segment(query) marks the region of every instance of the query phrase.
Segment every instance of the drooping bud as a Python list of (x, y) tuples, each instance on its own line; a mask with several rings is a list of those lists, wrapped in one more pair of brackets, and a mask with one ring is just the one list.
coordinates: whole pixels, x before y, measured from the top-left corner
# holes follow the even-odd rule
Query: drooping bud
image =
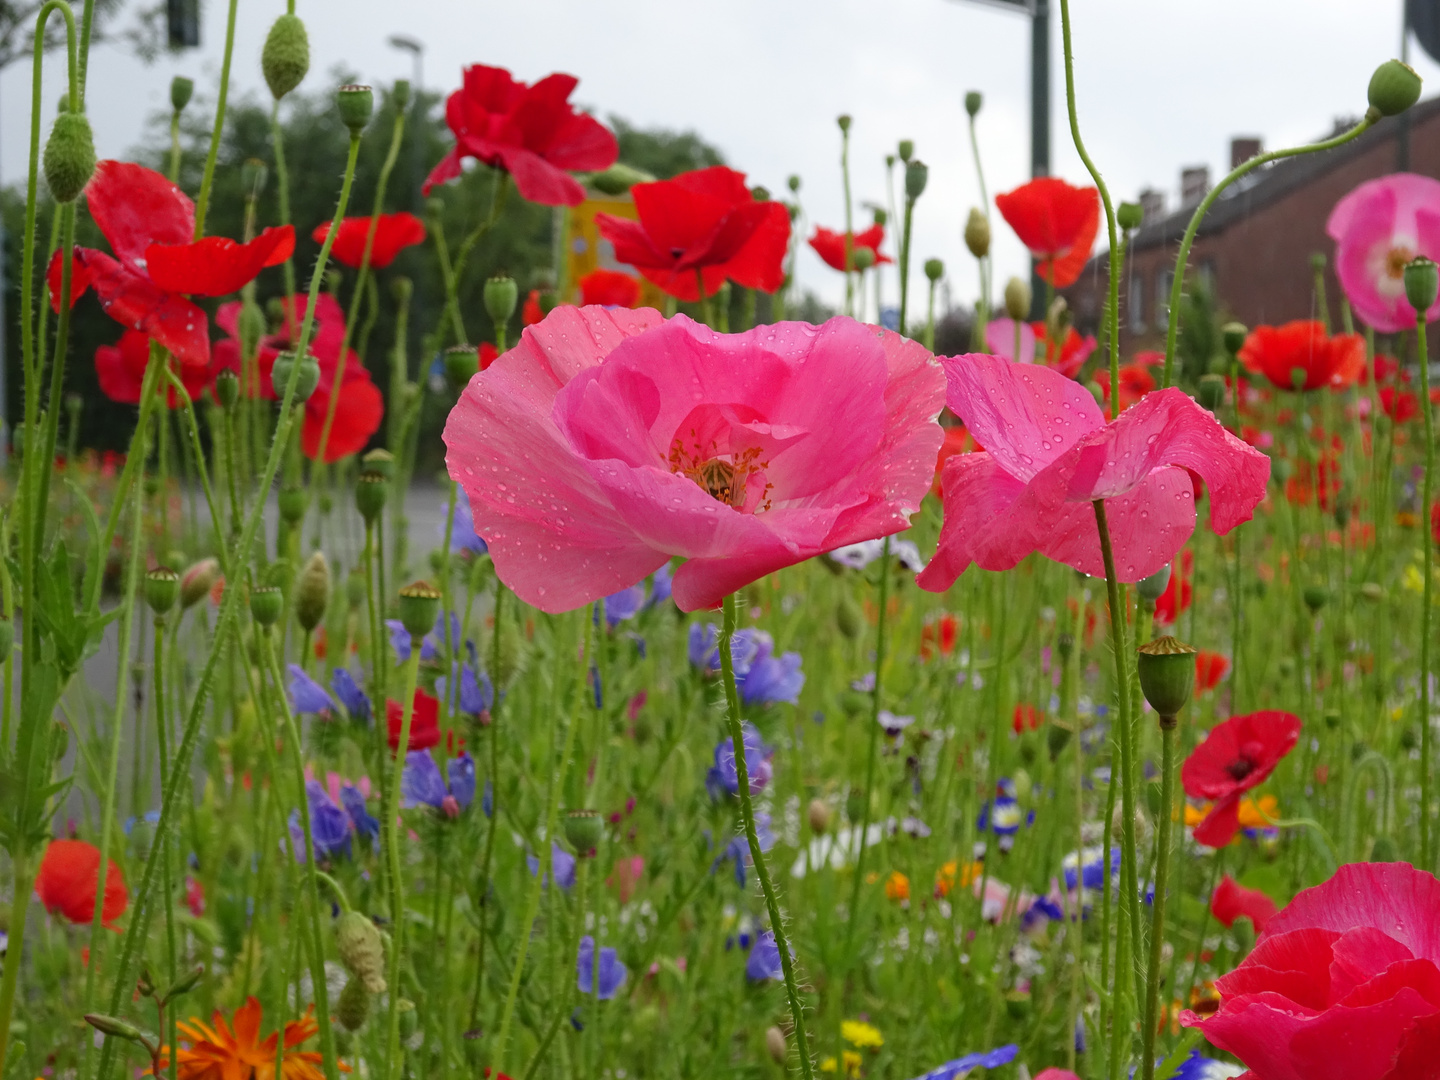
[(653, 182), (656, 178), (648, 172), (617, 162), (603, 171), (592, 174), (589, 179), (589, 185), (604, 194), (618, 196), (627, 193), (635, 184)]
[(463, 344), (451, 346), (444, 352), (444, 365), (447, 379), (453, 389), (462, 390), (479, 369), (479, 358), (478, 349), (474, 346)]
[(143, 1034), (139, 1029), (123, 1020), (103, 1014), (89, 1013), (84, 1016), (85, 1021), (101, 1033), (134, 1042), (139, 1042)]
[(981, 92), (972, 90), (966, 93), (964, 99), (964, 103), (967, 114), (972, 118), (978, 115), (983, 105), (983, 96)]
[(1383, 116), (1394, 116), (1406, 111), (1418, 101), (1422, 91), (1422, 78), (1411, 66), (1396, 59), (1391, 59), (1381, 64), (1372, 75), (1367, 92), (1369, 105)]
[(228, 409), (234, 406), (239, 397), (239, 381), (238, 376), (233, 370), (224, 369), (216, 375), (214, 383), (215, 396), (219, 404), (224, 408)]
[(302, 569), (297, 581), (294, 596), (294, 607), (297, 620), (305, 631), (311, 632), (321, 623), (328, 607), (331, 593), (331, 574), (328, 562), (323, 552), (315, 551)]
[(388, 500), (389, 479), (377, 471), (367, 469), (358, 475), (354, 492), (357, 511), (368, 526), (373, 524), (380, 516)]
[(1018, 322), (1027, 319), (1032, 303), (1032, 293), (1029, 283), (1018, 277), (1012, 277), (1006, 284), (1004, 292), (1005, 307), (1008, 316), (1013, 320)]
[(171, 610), (179, 598), (180, 592), (180, 575), (172, 569), (162, 566), (149, 571), (146, 576), (144, 589), (147, 604), (157, 616), (163, 616)]
[(597, 811), (584, 809), (569, 811), (565, 817), (564, 828), (566, 840), (578, 854), (584, 856), (596, 849), (603, 836), (603, 819)]
[(1422, 318), (1435, 304), (1440, 287), (1440, 269), (1435, 262), (1421, 255), (1408, 263), (1404, 268), (1403, 275), (1404, 286), (1407, 300)]
[(991, 232), (989, 218), (978, 208), (971, 207), (964, 232), (964, 240), (968, 250), (976, 259), (985, 258), (988, 254), (991, 242)]
[[(318, 387), (320, 376), (320, 367), (317, 359), (307, 352), (305, 359), (298, 362), (298, 372), (294, 401), (298, 404), (308, 400)], [(278, 399), (283, 400), (291, 375), (297, 368), (296, 353), (287, 351), (278, 355), (272, 366), (272, 389)]]
[(787, 1055), (787, 1043), (783, 1031), (777, 1026), (771, 1025), (766, 1031), (765, 1036), (767, 1051), (775, 1063), (782, 1065), (786, 1062)]
[(283, 610), (283, 593), (279, 587), (271, 585), (257, 585), (250, 590), (250, 608), (253, 619), (262, 627), (273, 626), (279, 619)]
[(809, 803), (807, 813), (809, 824), (812, 831), (818, 835), (822, 835), (827, 832), (833, 815), (831, 808), (823, 799), (815, 798)]
[(339, 996), (336, 1012), (339, 1023), (348, 1031), (358, 1031), (365, 1023), (368, 1018), (370, 1007), (370, 994), (361, 980), (352, 976), (346, 983)]
[(220, 565), (215, 557), (208, 557), (193, 564), (182, 575), (180, 591), (181, 609), (188, 609), (207, 595), (220, 579)]
[(924, 272), (928, 280), (933, 283), (938, 282), (944, 275), (944, 261), (938, 258), (930, 258), (924, 264)]
[(178, 114), (183, 111), (193, 96), (194, 86), (193, 80), (187, 77), (177, 75), (173, 77), (170, 87), (170, 99), (173, 111)]
[(917, 200), (923, 193), (928, 181), (928, 167), (922, 161), (914, 160), (907, 163), (905, 175), (905, 190), (907, 199), (911, 201)]
[(384, 972), (384, 943), (380, 932), (371, 919), (359, 912), (351, 910), (342, 914), (335, 924), (335, 939), (336, 951), (345, 969), (370, 993), (383, 993), (387, 987)]
[(262, 73), (273, 96), (277, 101), (296, 88), (307, 74), (310, 60), (308, 37), (304, 24), (297, 15), (283, 14), (277, 18), (269, 31), (262, 50), (261, 63)]
[(95, 171), (96, 159), (92, 132), (88, 118), (83, 114), (62, 112), (56, 119), (44, 149), (43, 168), (46, 182), (55, 200), (60, 203), (70, 203), (77, 199)]
[(432, 585), (422, 581), (406, 586), (399, 591), (399, 614), (401, 623), (412, 636), (418, 638), (429, 632), (438, 618), (441, 595)]
[(852, 269), (862, 273), (873, 267), (875, 263), (875, 252), (870, 248), (863, 246), (854, 246), (850, 253)]
[(910, 139), (903, 139), (898, 142), (897, 150), (899, 159), (908, 165), (914, 154), (914, 141)]
[(1217, 411), (1224, 401), (1226, 388), (1223, 376), (1216, 374), (1207, 374), (1200, 377), (1197, 392), (1197, 399), (1202, 406), (1213, 413)]
[(1166, 635), (1139, 647), (1137, 651), (1137, 669), (1143, 694), (1151, 706), (1159, 715), (1161, 728), (1174, 728), (1180, 711), (1189, 701), (1193, 691), (1196, 671), (1195, 649), (1172, 636)]
[(341, 87), (337, 93), (337, 104), (342, 121), (351, 133), (352, 137), (358, 137), (369, 122), (373, 113), (374, 97), (372, 87), (356, 84), (348, 84)]
[(512, 317), (518, 302), (518, 287), (514, 279), (506, 275), (496, 275), (486, 280), (483, 291), (484, 306), (493, 323), (498, 326), (506, 325)]

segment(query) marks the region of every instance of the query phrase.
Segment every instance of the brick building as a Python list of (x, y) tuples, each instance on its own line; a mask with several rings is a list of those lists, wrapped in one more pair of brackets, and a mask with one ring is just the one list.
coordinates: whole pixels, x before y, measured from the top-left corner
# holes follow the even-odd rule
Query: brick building
[[(1333, 257), (1334, 242), (1325, 234), (1325, 222), (1336, 203), (1359, 183), (1396, 171), (1399, 121), (1391, 117), (1341, 148), (1277, 162), (1245, 177), (1218, 198), (1199, 228), (1190, 256), (1190, 274), (1208, 276), (1223, 313), (1250, 326), (1317, 317), (1310, 257), (1317, 252)], [(1207, 168), (1183, 170), (1180, 206), (1167, 212), (1161, 192), (1143, 191), (1139, 200), (1146, 210), (1142, 227), (1134, 233), (1120, 291), (1120, 323), (1122, 356), (1139, 349), (1162, 348), (1178, 246), (1193, 211), (1210, 188)], [(1439, 97), (1419, 104), (1410, 111), (1409, 171), (1440, 178), (1440, 101)], [(1079, 281), (1065, 292), (1079, 328), (1093, 330), (1101, 321), (1108, 283), (1108, 253), (1094, 257)], [(1232, 139), (1232, 168), (1262, 151), (1258, 138)], [(1327, 262), (1327, 296), (1332, 324), (1339, 326), (1341, 289)], [(1336, 122), (1337, 133), (1352, 125), (1353, 121)]]

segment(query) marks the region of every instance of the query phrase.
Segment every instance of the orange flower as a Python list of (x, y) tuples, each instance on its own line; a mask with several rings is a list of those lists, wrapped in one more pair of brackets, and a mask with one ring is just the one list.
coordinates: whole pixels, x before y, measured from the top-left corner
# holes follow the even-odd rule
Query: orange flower
[(959, 622), (955, 615), (946, 613), (934, 621), (925, 623), (922, 628), (920, 650), (921, 659), (927, 661), (934, 657), (937, 650), (942, 655), (948, 656), (953, 652), (958, 638)]
[(910, 889), (908, 877), (898, 871), (894, 871), (887, 877), (884, 888), (887, 898), (893, 901), (908, 901), (910, 896)]
[(947, 897), (958, 881), (959, 887), (968, 888), (983, 875), (983, 865), (977, 861), (968, 862), (961, 866), (957, 860), (949, 860), (938, 869), (935, 876), (935, 896), (942, 898)]
[(1220, 653), (1202, 650), (1196, 653), (1196, 674), (1195, 693), (1199, 695), (1214, 689), (1229, 671), (1230, 663), (1227, 657)]
[[(177, 1023), (178, 1032), (192, 1043), (189, 1048), (180, 1048), (177, 1053), (178, 1080), (276, 1080), (275, 1071), (278, 1031), (260, 1039), (262, 1008), (256, 997), (249, 997), (244, 1005), (235, 1012), (232, 1026), (217, 1009), (209, 1026), (197, 1019)], [(312, 1016), (313, 1006), (303, 1019), (286, 1024), (283, 1032), (284, 1046), (280, 1080), (324, 1080), (320, 1052), (292, 1050), (318, 1033), (318, 1024)], [(168, 1058), (161, 1057), (161, 1068), (168, 1066)], [(351, 1072), (342, 1061), (339, 1066), (342, 1072)]]

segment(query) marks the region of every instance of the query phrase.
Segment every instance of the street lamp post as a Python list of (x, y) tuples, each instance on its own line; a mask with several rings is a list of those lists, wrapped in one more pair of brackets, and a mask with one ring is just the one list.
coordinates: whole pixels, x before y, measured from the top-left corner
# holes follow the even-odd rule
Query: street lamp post
[(421, 104), (421, 94), (423, 87), (423, 64), (424, 44), (415, 38), (401, 34), (393, 34), (387, 39), (390, 46), (411, 55), (413, 68), (412, 85), (412, 99), (414, 103), (414, 121), (411, 131), (411, 166), (413, 186), (413, 210), (419, 214), (422, 209), (421, 185), (422, 156), (422, 134), (418, 121), (424, 117), (424, 110)]

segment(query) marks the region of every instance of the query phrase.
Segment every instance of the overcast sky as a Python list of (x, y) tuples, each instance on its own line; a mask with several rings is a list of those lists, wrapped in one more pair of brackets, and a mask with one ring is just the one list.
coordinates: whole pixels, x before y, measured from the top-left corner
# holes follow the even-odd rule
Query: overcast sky
[[(640, 125), (695, 130), (722, 149), (729, 163), (778, 193), (792, 172), (803, 177), (802, 199), (810, 223), (843, 226), (837, 114), (852, 114), (854, 200), (885, 203), (884, 156), (909, 137), (930, 169), (929, 187), (917, 209), (913, 250), (916, 265), (932, 255), (944, 258), (957, 302), (973, 297), (978, 279), (961, 237), (965, 216), (980, 197), (965, 132), (964, 92), (976, 88), (986, 95), (978, 127), (990, 195), (1022, 184), (1029, 174), (1029, 19), (967, 0), (693, 0), (298, 0), (313, 50), (307, 90), (323, 85), (341, 63), (377, 84), (411, 75), (411, 58), (386, 44), (393, 32), (425, 42), (424, 84), (447, 91), (457, 85), (463, 64), (503, 65), (528, 82), (560, 69), (580, 77), (575, 101)], [(1116, 198), (1133, 198), (1143, 186), (1159, 187), (1176, 200), (1180, 167), (1207, 163), (1215, 177), (1227, 166), (1230, 137), (1257, 134), (1268, 149), (1327, 134), (1335, 117), (1363, 113), (1368, 76), (1378, 63), (1398, 53), (1402, 0), (1073, 0), (1076, 74), (1082, 132)], [(147, 117), (167, 107), (170, 76), (191, 75), (212, 102), (223, 50), (225, 3), (205, 0), (202, 47), (146, 65), (108, 46), (92, 57), (89, 102), (100, 156), (123, 156), (139, 139)], [(0, 178), (8, 183), (24, 176), (28, 139), (31, 72), (19, 62), (0, 75)], [(266, 31), (285, 0), (240, 0), (231, 92), (265, 92), (257, 61)], [(1073, 182), (1088, 182), (1070, 139), (1065, 109), (1058, 0), (1053, 0), (1053, 172)], [(833, 301), (842, 294), (839, 277), (807, 251), (798, 268), (799, 282)], [(1023, 251), (997, 217), (997, 285), (1025, 268)], [(65, 86), (58, 54), (45, 74), (46, 117)], [(1427, 97), (1440, 89), (1440, 68), (1415, 48), (1411, 60), (1427, 81)]]

